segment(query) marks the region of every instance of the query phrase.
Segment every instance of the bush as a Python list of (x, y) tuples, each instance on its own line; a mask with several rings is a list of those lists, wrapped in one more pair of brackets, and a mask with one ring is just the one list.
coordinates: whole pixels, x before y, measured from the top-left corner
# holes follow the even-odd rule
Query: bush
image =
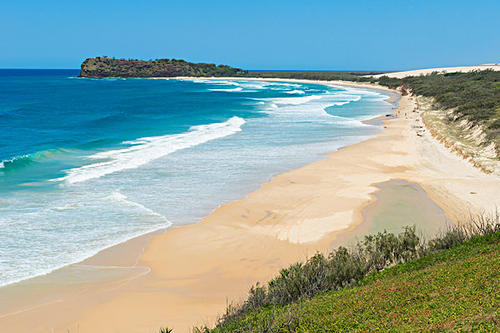
[(172, 333), (173, 331), (174, 330), (167, 327), (163, 328), (160, 328), (159, 333)]

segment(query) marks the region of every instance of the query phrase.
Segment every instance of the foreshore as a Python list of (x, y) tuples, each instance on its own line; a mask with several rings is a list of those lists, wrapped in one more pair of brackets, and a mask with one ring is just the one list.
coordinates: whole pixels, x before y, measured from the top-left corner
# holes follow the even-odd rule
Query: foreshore
[[(114, 279), (105, 279), (79, 285), (77, 289), (65, 286), (64, 293), (56, 289), (57, 298), (44, 295), (46, 302), (37, 299), (38, 305), (26, 303), (18, 310), (0, 314), (0, 326), (4, 332), (157, 332), (160, 326), (174, 327), (175, 332), (188, 332), (193, 326), (202, 324), (213, 325), (218, 314), (223, 313), (228, 302), (244, 300), (250, 286), (259, 281), (264, 283), (282, 268), (296, 261), (302, 260), (318, 251), (327, 251), (347, 240), (347, 234), (363, 223), (362, 209), (374, 202), (378, 184), (396, 179), (418, 184), (451, 220), (458, 223), (470, 214), (495, 211), (500, 181), (498, 176), (485, 174), (442, 145), (424, 128), (414, 98), (402, 95), (396, 112), (398, 117), (382, 120), (384, 129), (373, 138), (344, 148), (330, 154), (326, 158), (303, 167), (280, 174), (244, 199), (224, 205), (198, 223), (171, 229), (166, 232), (125, 243), (88, 260), (86, 264), (97, 268), (115, 266), (130, 270)], [(388, 90), (381, 86), (332, 81), (328, 84)], [(326, 84), (320, 81), (272, 79), (278, 81)]]

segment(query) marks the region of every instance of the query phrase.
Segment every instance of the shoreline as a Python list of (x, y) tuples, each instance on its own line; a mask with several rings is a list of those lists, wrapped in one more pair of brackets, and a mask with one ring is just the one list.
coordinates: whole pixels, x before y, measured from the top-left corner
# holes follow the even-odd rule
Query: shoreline
[[(317, 84), (327, 86), (345, 86), (359, 88), (367, 88), (371, 90), (380, 90), (394, 94), (386, 99), (387, 102), (393, 105), (393, 111), (397, 106), (398, 92), (383, 86), (376, 85), (377, 88), (365, 84), (346, 81), (339, 81), (288, 79), (276, 78), (276, 79), (236, 77), (188, 77), (180, 76), (178, 77), (152, 77), (140, 78), (132, 77), (128, 78), (118, 77), (107, 77), (102, 79), (116, 78), (125, 79), (131, 79), (182, 80), (195, 80), (199, 79), (204, 80), (223, 80), (246, 81), (259, 81), (292, 82), (313, 84)], [(7, 287), (48, 275), (65, 268), (74, 265), (92, 263), (96, 262), (100, 265), (105, 266), (111, 265), (116, 266), (122, 266), (122, 264), (116, 264), (116, 257), (112, 262), (108, 262), (104, 257), (109, 256), (108, 252), (113, 252), (116, 247), (127, 246), (126, 243), (147, 237), (154, 234), (163, 233), (173, 228), (199, 223), (205, 217), (201, 217), (199, 220), (185, 224), (175, 225), (171, 225), (153, 230), (147, 232), (118, 242), (100, 250), (91, 255), (82, 259), (78, 259), (71, 263), (60, 266), (49, 271), (3, 285), (0, 285), (0, 288)], [(378, 121), (385, 119), (387, 115), (382, 115), (361, 121), (362, 123), (376, 125)], [(263, 184), (267, 183), (280, 174), (297, 168), (282, 172), (274, 173), (259, 185), (256, 190), (260, 189)], [(377, 134), (375, 133), (367, 138), (355, 143), (349, 143), (344, 146), (339, 147), (337, 150), (343, 149), (351, 145), (367, 140)], [(209, 211), (207, 216), (211, 214), (226, 203), (221, 203)], [(237, 201), (244, 199), (249, 193), (246, 193), (240, 199), (232, 200)], [(321, 160), (321, 158), (298, 167), (300, 168), (310, 163)], [(321, 155), (325, 158), (331, 151)], [(78, 77), (79, 78), (96, 79), (89, 77)], [(140, 257), (141, 253), (136, 256)]]
[[(233, 301), (245, 295), (251, 284), (269, 279), (282, 267), (297, 260), (301, 260), (317, 251), (327, 251), (342, 235), (363, 222), (362, 209), (375, 201), (376, 183), (396, 178), (420, 184), (431, 199), (444, 209), (445, 213), (455, 221), (463, 202), (449, 190), (449, 186), (436, 186), (434, 181), (455, 176), (461, 180), (478, 176), (469, 166), (463, 166), (460, 175), (448, 175), (426, 164), (426, 175), (418, 167), (421, 163), (405, 156), (420, 153), (413, 147), (407, 148), (399, 142), (403, 133), (406, 140), (413, 134), (411, 126), (413, 120), (407, 118), (412, 106), (410, 96), (400, 99), (399, 113), (406, 109), (406, 117), (386, 119), (378, 117), (386, 128), (369, 139), (326, 154), (326, 158), (278, 175), (244, 198), (221, 206), (200, 222), (171, 228), (151, 238), (137, 263), (150, 268), (152, 272), (128, 281), (126, 286), (108, 291), (87, 291), (84, 304), (76, 305), (77, 310), (57, 324), (52, 322), (57, 331), (78, 327), (80, 332), (107, 331), (119, 328), (123, 331), (139, 331), (167, 325), (183, 330), (204, 320), (211, 325), (216, 314), (224, 311), (226, 297)], [(373, 89), (373, 85), (331, 81), (260, 79), (264, 81), (281, 81), (339, 85)], [(29, 315), (42, 318), (48, 323), (55, 315), (44, 317), (49, 313), (58, 313), (58, 303)], [(132, 239), (116, 246), (123, 248), (109, 257), (110, 262), (121, 257)], [(451, 155), (445, 157), (460, 165), (467, 163)], [(22, 324), (22, 317), (9, 323), (16, 326)], [(484, 177), (479, 178), (479, 184), (494, 178)], [(409, 142), (418, 143), (419, 137), (414, 135)], [(75, 306), (77, 298), (65, 302)], [(342, 209), (343, 205), (351, 205), (351, 210)], [(254, 80), (247, 78), (232, 78), (236, 80)], [(424, 138), (434, 145), (439, 142)], [(489, 196), (487, 192), (480, 194), (482, 198)], [(370, 163), (368, 168), (359, 164)], [(86, 260), (98, 256), (109, 248)], [(394, 155), (394, 145), (399, 149)], [(380, 168), (375, 173), (370, 168)], [(331, 208), (332, 200), (336, 206)], [(374, 153), (369, 148), (376, 148)]]

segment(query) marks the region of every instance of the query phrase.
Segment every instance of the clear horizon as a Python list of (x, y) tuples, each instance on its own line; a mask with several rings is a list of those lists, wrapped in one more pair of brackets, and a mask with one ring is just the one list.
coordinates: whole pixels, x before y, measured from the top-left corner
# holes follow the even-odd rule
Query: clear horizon
[(500, 6), (498, 1), (483, 1), (479, 4), (465, 1), (441, 1), (437, 3), (385, 1), (374, 3), (370, 1), (338, 2), (312, 1), (306, 5), (297, 1), (276, 1), (270, 4), (259, 0), (246, 5), (227, 1), (168, 3), (154, 0), (145, 5), (129, 1), (111, 1), (104, 3), (93, 0), (78, 2), (50, 1), (42, 3), (32, 0), (21, 3), (2, 3), (0, 7), (2, 14), (0, 44), (4, 46), (0, 56), (0, 69), (79, 69), (81, 62), (89, 57), (102, 56), (143, 59), (174, 58), (195, 62), (208, 62), (233, 66), (251, 70), (308, 70), (331, 71), (398, 70), (496, 63), (500, 61), (500, 36), (496, 25)]

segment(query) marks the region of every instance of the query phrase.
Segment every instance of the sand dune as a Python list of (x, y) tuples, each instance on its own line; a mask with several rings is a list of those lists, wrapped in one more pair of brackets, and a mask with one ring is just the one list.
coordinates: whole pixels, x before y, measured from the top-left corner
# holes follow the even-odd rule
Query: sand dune
[(429, 74), (433, 72), (447, 73), (456, 72), (469, 72), (475, 70), (482, 70), (491, 69), (496, 71), (500, 71), (500, 66), (499, 62), (494, 64), (487, 64), (471, 66), (448, 67), (434, 68), (422, 69), (406, 71), (396, 72), (384, 74), (376, 75), (372, 77), (380, 77), (385, 75), (389, 77), (396, 78), (402, 78), (410, 76), (414, 76), (423, 75)]

